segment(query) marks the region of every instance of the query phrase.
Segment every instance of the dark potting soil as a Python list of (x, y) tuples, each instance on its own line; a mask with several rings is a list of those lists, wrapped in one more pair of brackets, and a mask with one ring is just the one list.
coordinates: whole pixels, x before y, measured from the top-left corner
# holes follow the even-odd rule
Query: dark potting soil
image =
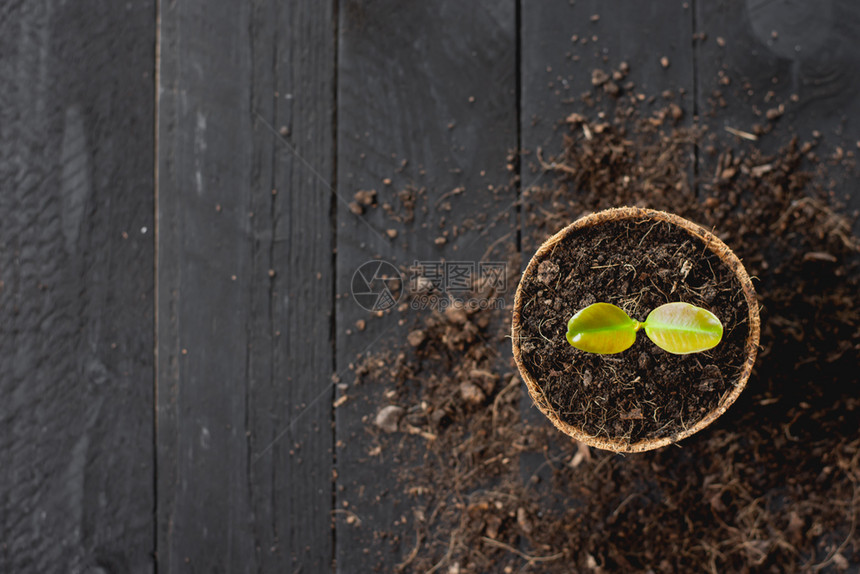
[[(533, 406), (510, 355), (510, 299), (503, 310), (471, 308), (413, 314), (404, 303), (396, 315), (367, 320), (400, 321), (409, 332), (355, 361), (354, 380), (338, 382), (366, 412), (364, 432), (348, 445), (366, 454), (365, 465), (381, 479), (394, 474), (398, 483), (381, 496), (363, 494), (364, 484), (343, 494), (349, 510), (335, 513), (345, 532), (367, 542), (367, 571), (490, 573), (647, 572), (855, 572), (860, 564), (857, 523), (860, 518), (860, 378), (860, 247), (852, 229), (852, 215), (838, 201), (856, 185), (854, 143), (793, 137), (771, 120), (759, 134), (763, 142), (727, 138), (718, 115), (715, 129), (671, 125), (678, 115), (665, 98), (641, 101), (632, 92), (607, 100), (598, 89), (576, 101), (577, 113), (563, 118), (564, 146), (523, 154), (522, 174), (545, 173), (544, 185), (523, 187), (521, 206), (523, 253), (531, 254), (546, 237), (587, 213), (622, 205), (636, 205), (673, 212), (717, 232), (742, 260), (755, 283), (762, 310), (761, 349), (746, 390), (715, 424), (674, 446), (629, 456), (593, 449), (558, 432)], [(401, 205), (390, 214), (421, 210), (426, 197), (382, 190), (375, 206)], [(517, 285), (518, 253), (511, 254), (507, 286)], [(506, 294), (475, 293), (485, 298), (510, 296)], [(492, 244), (494, 258), (506, 243)], [(460, 193), (446, 197), (456, 207)], [(400, 558), (395, 570), (390, 566), (392, 555)], [(507, 159), (512, 172), (518, 158)]]
[[(744, 364), (749, 312), (740, 283), (734, 274), (702, 241), (672, 223), (642, 219), (610, 222), (569, 233), (548, 255), (535, 261), (537, 273), (522, 278), (521, 350), (524, 366), (537, 382), (549, 404), (561, 420), (589, 434), (629, 443), (674, 435), (691, 427), (716, 407), (737, 382)], [(641, 331), (634, 345), (622, 353), (601, 356), (572, 348), (565, 338), (568, 320), (577, 311), (595, 302), (610, 302), (622, 308), (634, 319), (644, 321), (648, 313), (663, 303), (683, 301), (713, 311), (724, 325), (724, 337), (720, 344), (708, 352), (676, 356), (656, 347)]]

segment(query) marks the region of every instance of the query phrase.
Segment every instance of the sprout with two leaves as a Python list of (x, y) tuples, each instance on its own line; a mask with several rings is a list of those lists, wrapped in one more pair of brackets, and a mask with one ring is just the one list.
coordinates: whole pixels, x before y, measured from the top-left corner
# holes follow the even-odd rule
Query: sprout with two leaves
[(720, 320), (711, 312), (687, 303), (677, 302), (663, 305), (653, 310), (643, 323), (632, 319), (619, 307), (606, 303), (595, 303), (577, 312), (568, 322), (567, 340), (573, 347), (590, 353), (605, 354), (619, 353), (633, 346), (638, 331), (643, 328), (649, 339), (660, 348), (672, 354), (687, 354), (700, 352), (713, 348), (721, 341), (723, 330)]

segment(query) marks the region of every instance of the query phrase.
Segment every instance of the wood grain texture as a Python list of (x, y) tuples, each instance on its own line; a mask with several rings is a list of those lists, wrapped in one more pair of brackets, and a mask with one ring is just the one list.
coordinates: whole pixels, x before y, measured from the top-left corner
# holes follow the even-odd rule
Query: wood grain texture
[(110, 3), (91, 1), (72, 3), (41, 1), (4, 3), (0, 9), (0, 324), (0, 546), (0, 572), (151, 572), (153, 546), (153, 313), (153, 47), (155, 34), (153, 2)]
[(249, 419), (252, 453), (250, 471), (256, 542), (260, 569), (264, 572), (322, 572), (330, 570), (333, 558), (332, 499), (333, 434), (331, 402), (333, 393), (330, 377), (333, 367), (332, 315), (333, 309), (332, 206), (334, 199), (330, 186), (334, 167), (335, 26), (333, 2), (310, 0), (285, 3), (268, 1), (254, 3), (252, 17), (254, 145), (251, 192), (253, 247), (249, 373)]
[(162, 571), (325, 571), (332, 561), (331, 501), (332, 436), (330, 399), (314, 402), (328, 387), (332, 363), (329, 309), (332, 301), (331, 194), (324, 179), (331, 176), (333, 163), (334, 31), (331, 3), (255, 1), (245, 5), (227, 2), (162, 4), (159, 101), (158, 402), (158, 563)]
[[(353, 274), (362, 263), (378, 257), (399, 265), (432, 260), (479, 261), (496, 238), (515, 238), (515, 189), (507, 185), (506, 154), (517, 147), (515, 2), (509, 1), (363, 2), (344, 0), (339, 8), (337, 220), (337, 367), (345, 382), (337, 397), (347, 401), (337, 408), (337, 569), (341, 572), (391, 572), (415, 544), (415, 534), (410, 525), (412, 504), (396, 474), (405, 475), (409, 466), (389, 451), (378, 457), (368, 454), (376, 441), (372, 423), (385, 389), (377, 383), (353, 387), (348, 367), (360, 353), (375, 352), (401, 344), (409, 327), (421, 320), (419, 312), (395, 312), (379, 317), (363, 309), (349, 296)], [(379, 204), (401, 205), (397, 194), (410, 187), (427, 191), (417, 198), (413, 220), (394, 222), (379, 208), (368, 208), (362, 216), (355, 216), (346, 206), (357, 190), (376, 190)], [(452, 211), (441, 211), (435, 205), (442, 195), (462, 185), (466, 191), (451, 199)], [(444, 246), (434, 243), (444, 230), (450, 234)], [(389, 240), (386, 229), (397, 230), (397, 238)], [(363, 331), (355, 327), (358, 319), (367, 322)], [(454, 224), (463, 230), (457, 237), (451, 234)]]
[[(849, 0), (825, 0), (813, 3), (793, 2), (789, 0), (722, 0), (718, 2), (697, 2), (696, 23), (698, 32), (706, 34), (706, 40), (697, 44), (698, 80), (698, 109), (711, 126), (714, 136), (725, 142), (744, 143), (725, 131), (726, 126), (752, 133), (759, 126), (773, 132), (763, 135), (755, 145), (768, 152), (774, 152), (795, 133), (803, 141), (812, 141), (814, 131), (821, 132), (823, 144), (816, 152), (823, 157), (831, 156), (839, 146), (845, 151), (856, 151), (860, 135), (860, 101), (856, 96), (860, 83), (856, 71), (860, 65), (860, 54), (856, 46), (856, 32), (860, 24), (860, 5)], [(834, 173), (841, 199), (852, 209), (860, 209), (860, 194), (853, 192), (853, 183), (844, 173)], [(703, 154), (700, 159), (704, 170), (712, 170), (716, 159)], [(769, 111), (781, 111), (780, 115), (771, 121), (767, 116)], [(860, 221), (854, 228), (860, 232)]]
[(252, 133), (251, 102), (251, 53), (248, 32), (250, 13), (247, 5), (224, 3), (160, 3), (160, 78), (158, 88), (158, 254), (157, 267), (158, 421), (158, 568), (160, 572), (199, 571), (251, 572), (256, 570), (249, 474), (250, 450), (246, 429), (248, 417), (248, 335), (252, 278), (250, 198)]

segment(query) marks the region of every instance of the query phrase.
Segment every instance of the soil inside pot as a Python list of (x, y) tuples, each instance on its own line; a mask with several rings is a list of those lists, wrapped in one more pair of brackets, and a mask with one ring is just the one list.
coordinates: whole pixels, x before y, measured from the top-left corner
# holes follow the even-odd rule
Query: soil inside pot
[[(522, 285), (521, 347), (524, 366), (538, 384), (549, 405), (563, 421), (591, 435), (632, 442), (674, 435), (689, 428), (713, 410), (738, 381), (744, 363), (749, 311), (740, 283), (734, 274), (703, 242), (675, 224), (647, 219), (630, 219), (610, 222), (569, 233), (551, 252), (536, 261), (536, 273), (524, 277)], [(634, 345), (625, 352), (612, 355), (597, 355), (572, 348), (565, 338), (568, 320), (575, 312), (595, 302), (610, 302), (622, 308), (633, 318), (643, 322), (649, 312), (661, 304), (678, 301), (687, 302), (713, 311), (725, 325), (722, 343), (708, 352), (677, 356), (663, 351), (640, 332)]]

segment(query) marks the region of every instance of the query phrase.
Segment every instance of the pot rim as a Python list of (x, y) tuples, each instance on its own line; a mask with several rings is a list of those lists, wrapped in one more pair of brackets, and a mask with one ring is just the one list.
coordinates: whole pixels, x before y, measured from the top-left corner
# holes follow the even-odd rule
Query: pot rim
[(621, 453), (643, 452), (672, 444), (692, 435), (708, 426), (723, 414), (736, 400), (746, 386), (757, 355), (760, 336), (760, 321), (759, 306), (751, 280), (741, 261), (725, 243), (706, 229), (675, 214), (641, 207), (617, 207), (586, 215), (570, 224), (545, 241), (532, 257), (522, 277), (536, 273), (537, 261), (571, 232), (612, 221), (646, 218), (675, 224), (693, 236), (699, 239), (731, 269), (739, 280), (749, 311), (748, 319), (749, 330), (745, 345), (745, 359), (741, 373), (730, 392), (723, 396), (717, 406), (692, 426), (670, 436), (643, 440), (631, 443), (621, 440), (591, 435), (561, 420), (549, 403), (540, 387), (523, 365), (519, 340), (522, 299), (522, 278), (516, 290), (511, 327), (512, 342), (514, 359), (534, 403), (556, 428), (571, 437), (590, 446)]

